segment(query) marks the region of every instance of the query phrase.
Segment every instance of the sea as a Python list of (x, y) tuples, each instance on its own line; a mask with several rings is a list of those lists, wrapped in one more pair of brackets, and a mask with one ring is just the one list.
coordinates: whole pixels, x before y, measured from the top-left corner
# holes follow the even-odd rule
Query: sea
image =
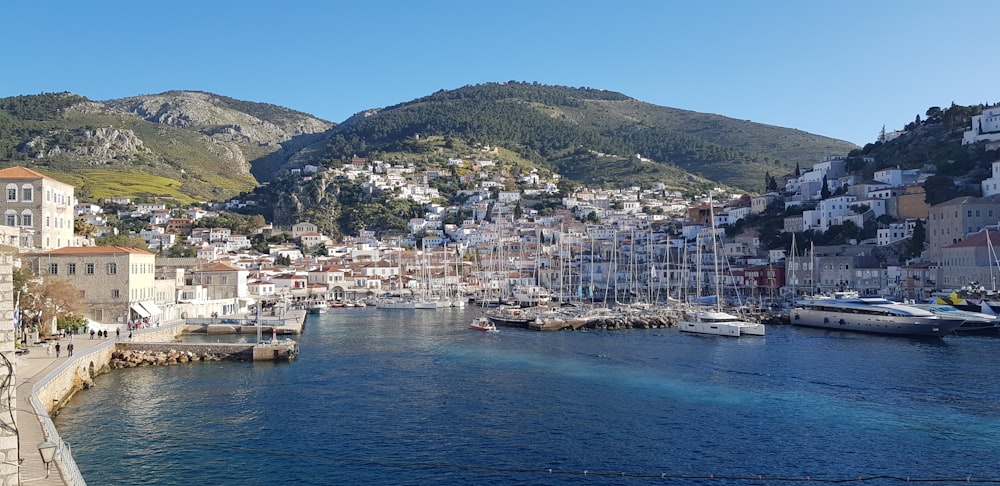
[[(78, 393), (54, 420), (86, 480), (91, 485), (562, 484), (596, 483), (785, 484), (825, 482), (1000, 481), (1000, 338), (963, 336), (917, 339), (825, 331), (781, 325), (768, 325), (766, 336), (733, 338), (678, 333), (676, 329), (546, 332), (507, 328), (491, 333), (468, 329), (481, 309), (391, 310), (370, 307), (337, 309), (307, 317), (298, 358), (290, 362), (215, 362), (117, 370), (97, 377), (93, 388)], [(255, 338), (243, 335), (192, 338), (235, 341)]]

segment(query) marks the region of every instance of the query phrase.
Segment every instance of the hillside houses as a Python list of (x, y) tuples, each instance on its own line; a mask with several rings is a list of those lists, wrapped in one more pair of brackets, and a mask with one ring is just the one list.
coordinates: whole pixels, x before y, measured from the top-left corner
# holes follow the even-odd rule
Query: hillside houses
[[(497, 169), (495, 162), (472, 156), (448, 159), (446, 169), (419, 170), (413, 165), (397, 165), (358, 157), (339, 168), (304, 167), (297, 175), (305, 179), (341, 175), (366, 187), (422, 204), (423, 213), (409, 220), (404, 233), (388, 239), (368, 230), (336, 242), (308, 220), (284, 228), (266, 227), (242, 235), (208, 221), (223, 205), (183, 208), (113, 199), (121, 213), (109, 216), (95, 203), (77, 203), (70, 188), (49, 184), (29, 173), (7, 172), (8, 200), (5, 238), (28, 239), (37, 255), (74, 243), (70, 214), (108, 232), (108, 217), (135, 218), (146, 223), (138, 234), (151, 250), (142, 259), (155, 261), (156, 281), (143, 278), (141, 295), (116, 303), (100, 317), (126, 321), (154, 313), (143, 303), (130, 311), (130, 303), (152, 301), (162, 317), (238, 312), (261, 300), (346, 301), (435, 291), (468, 294), (486, 289), (501, 290), (520, 285), (543, 284), (565, 292), (628, 299), (656, 295), (684, 299), (710, 290), (716, 277), (711, 266), (721, 263), (724, 285), (758, 297), (852, 289), (871, 294), (893, 292), (900, 297), (923, 298), (941, 287), (956, 287), (990, 278), (987, 233), (1000, 219), (1000, 162), (994, 163), (992, 176), (982, 182), (983, 197), (962, 197), (931, 207), (921, 184), (928, 173), (884, 167), (868, 178), (847, 172), (846, 157), (826, 157), (798, 175), (781, 176), (781, 189), (758, 195), (727, 194), (720, 190), (690, 198), (667, 190), (665, 185), (608, 189), (582, 187), (553, 199), (558, 176), (543, 176), (539, 170), (511, 174)], [(795, 255), (775, 233), (796, 233), (814, 237), (828, 231), (845, 231), (852, 228), (867, 235)], [(76, 250), (44, 256), (59, 265), (54, 267), (37, 257), (33, 267), (47, 273), (85, 269), (87, 253)], [(904, 259), (885, 247), (901, 247), (920, 230), (925, 232), (928, 246), (921, 258)], [(439, 192), (440, 179), (454, 176), (471, 185), (460, 191), (462, 204), (448, 205)], [(733, 227), (768, 217), (778, 229), (769, 233), (753, 229), (734, 231)], [(30, 206), (50, 192), (66, 207)], [(162, 256), (180, 248), (198, 256), (182, 262)], [(285, 233), (284, 243), (264, 243), (262, 237)], [(229, 202), (227, 207), (252, 207), (247, 201)]]

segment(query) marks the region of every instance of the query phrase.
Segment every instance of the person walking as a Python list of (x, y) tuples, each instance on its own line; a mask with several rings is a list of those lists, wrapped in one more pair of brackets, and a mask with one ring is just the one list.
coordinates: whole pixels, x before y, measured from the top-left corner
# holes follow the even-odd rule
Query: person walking
[(60, 351), (61, 347), (59, 343), (56, 343), (55, 346), (55, 354), (56, 358), (59, 358), (60, 356)]
[(89, 333), (90, 335), (90, 339), (92, 340), (94, 339), (95, 331), (93, 328), (91, 328)]
[(71, 341), (67, 346), (67, 351), (68, 357), (72, 357), (73, 355), (74, 345)]
[(120, 328), (116, 328), (116, 341), (120, 340)]
[(52, 356), (53, 350), (52, 351), (52, 346), (50, 342), (45, 342), (46, 352), (48, 356)]

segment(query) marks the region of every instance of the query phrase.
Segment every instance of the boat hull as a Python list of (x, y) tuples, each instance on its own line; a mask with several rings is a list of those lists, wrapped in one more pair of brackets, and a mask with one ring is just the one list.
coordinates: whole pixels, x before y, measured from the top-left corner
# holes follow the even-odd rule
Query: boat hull
[(764, 324), (740, 322), (712, 322), (690, 321), (680, 321), (677, 328), (682, 332), (737, 337), (744, 335), (765, 336)]
[(926, 337), (940, 337), (948, 334), (955, 330), (962, 324), (963, 320), (931, 317), (885, 316), (796, 308), (791, 311), (790, 322), (794, 325), (821, 329), (891, 335)]

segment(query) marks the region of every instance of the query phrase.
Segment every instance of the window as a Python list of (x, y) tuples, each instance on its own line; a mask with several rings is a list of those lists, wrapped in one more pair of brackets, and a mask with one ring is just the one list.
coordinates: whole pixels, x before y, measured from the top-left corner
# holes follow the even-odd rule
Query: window
[(49, 274), (52, 275), (58, 275), (58, 264), (56, 263), (52, 263), (51, 265), (50, 263)]
[(112, 297), (112, 298), (116, 299), (120, 297), (120, 290), (118, 289), (112, 289), (111, 293)]
[(32, 215), (30, 212), (26, 212), (22, 214), (22, 226), (32, 226)]
[(89, 263), (85, 264), (85, 274), (88, 275), (93, 275), (95, 272), (95, 267), (93, 263)]
[(6, 214), (6, 225), (9, 226), (16, 226), (17, 224), (17, 216), (18, 215), (10, 213)]
[(28, 202), (32, 201), (33, 192), (33, 188), (29, 185), (23, 186), (21, 191), (22, 197), (22, 201)]
[(16, 201), (17, 199), (17, 187), (14, 185), (8, 185), (7, 188), (7, 200), (10, 201)]
[(117, 273), (117, 264), (115, 263), (108, 263), (107, 266), (107, 274), (110, 275), (116, 275)]
[(74, 263), (71, 263), (67, 264), (67, 275), (76, 275), (76, 264)]

